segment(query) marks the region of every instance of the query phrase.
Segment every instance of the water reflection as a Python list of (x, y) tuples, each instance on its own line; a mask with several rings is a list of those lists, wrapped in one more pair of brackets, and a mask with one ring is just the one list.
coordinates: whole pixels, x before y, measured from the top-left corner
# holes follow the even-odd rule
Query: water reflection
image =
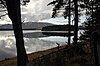
[[(10, 57), (17, 55), (16, 54), (16, 48), (15, 39), (13, 31), (0, 31), (0, 60)], [(37, 37), (38, 38), (32, 38), (24, 37), (25, 48), (26, 48), (27, 53), (28, 53), (39, 51), (44, 50), (54, 47), (58, 46), (56, 44), (56, 42), (47, 41), (43, 40), (41, 40)], [(25, 35), (27, 32), (27, 34), (31, 34), (29, 33), (32, 32), (32, 34), (37, 34), (37, 31), (33, 32), (35, 31), (27, 31), (25, 32), (24, 30)]]
[[(57, 45), (56, 43), (60, 43), (62, 45), (66, 44), (67, 40), (67, 37), (62, 37), (64, 36), (60, 37), (62, 36), (47, 36), (42, 34), (41, 31), (23, 31), (24, 33), (25, 38), (24, 36), (24, 40), (25, 46), (27, 53), (29, 53), (39, 51), (48, 49), (54, 47), (58, 46)], [(15, 39), (13, 31), (0, 31), (0, 60), (6, 58), (11, 57), (16, 55), (16, 48)], [(29, 35), (28, 36), (27, 38), (25, 35)], [(72, 36), (71, 38), (73, 38)]]

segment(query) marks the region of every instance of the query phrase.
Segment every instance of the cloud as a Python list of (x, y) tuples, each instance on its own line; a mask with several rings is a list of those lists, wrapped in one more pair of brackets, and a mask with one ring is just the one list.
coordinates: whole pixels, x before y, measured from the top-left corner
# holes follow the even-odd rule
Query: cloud
[(27, 6), (23, 6), (21, 7), (22, 9), (22, 18), (23, 20), (26, 19), (29, 21), (37, 21), (49, 18), (51, 17), (52, 10), (52, 6), (47, 6), (47, 4), (51, 1), (53, 0), (31, 0), (28, 4)]
[[(30, 0), (30, 1), (27, 6), (21, 6), (22, 20), (23, 21), (24, 20), (31, 21), (34, 22), (32, 21), (37, 21), (49, 18), (51, 17), (52, 10), (52, 6), (47, 6), (48, 3), (52, 1), (53, 0)], [(4, 23), (11, 22), (11, 21), (8, 16), (4, 16), (6, 17), (2, 17), (0, 20), (1, 21), (3, 21)], [(1, 16), (1, 12), (0, 14)], [(22, 1), (23, 0), (21, 0), (21, 1)], [(2, 14), (3, 14), (3, 13), (2, 12)], [(1, 22), (0, 23), (1, 25)]]

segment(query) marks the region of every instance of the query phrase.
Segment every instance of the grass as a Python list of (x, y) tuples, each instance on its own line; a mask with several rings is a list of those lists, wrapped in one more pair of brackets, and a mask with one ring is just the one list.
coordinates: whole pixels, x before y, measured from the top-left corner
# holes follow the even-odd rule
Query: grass
[[(35, 53), (28, 54), (29, 63), (28, 64), (30, 64), (31, 61), (32, 63), (32, 60), (42, 56), (45, 55), (46, 55), (52, 52), (58, 51), (58, 47), (53, 48), (42, 51), (34, 52)], [(7, 58), (4, 60), (0, 61), (0, 66), (10, 66), (8, 65), (13, 66), (17, 66), (16, 61), (17, 63), (17, 61), (16, 57), (12, 57), (14, 58)], [(61, 46), (60, 49), (65, 47), (66, 46)], [(29, 66), (31, 65), (27, 65)]]
[[(90, 50), (86, 45), (82, 46), (81, 49), (78, 47), (78, 45), (76, 46), (71, 45), (69, 46), (63, 45), (65, 46), (60, 46), (58, 51), (58, 47), (56, 47), (42, 51), (35, 52), (30, 54), (28, 54), (29, 64), (28, 62), (27, 66), (47, 66), (44, 62), (45, 65), (43, 65), (43, 63), (39, 60), (42, 59), (47, 63), (48, 63), (48, 66), (53, 66), (57, 66), (58, 63), (58, 65), (59, 66), (94, 66), (93, 56), (91, 59), (92, 52)], [(14, 58), (10, 58), (0, 61), (0, 66), (17, 66), (16, 61), (17, 63), (16, 58), (17, 57), (12, 57)], [(60, 65), (59, 63), (63, 62), (62, 61), (63, 60), (64, 61), (63, 64), (65, 65)], [(37, 65), (34, 65), (34, 61), (35, 61)], [(54, 64), (56, 65), (51, 65), (50, 65), (51, 63)], [(47, 59), (49, 61), (46, 61), (46, 57)], [(81, 51), (81, 50), (82, 49), (84, 52)], [(89, 51), (87, 51), (88, 49), (89, 49)], [(40, 62), (41, 65), (39, 65)], [(51, 56), (52, 54), (52, 58)], [(52, 61), (53, 59), (53, 63)], [(60, 61), (58, 60), (62, 60)], [(51, 58), (48, 58), (49, 57)]]

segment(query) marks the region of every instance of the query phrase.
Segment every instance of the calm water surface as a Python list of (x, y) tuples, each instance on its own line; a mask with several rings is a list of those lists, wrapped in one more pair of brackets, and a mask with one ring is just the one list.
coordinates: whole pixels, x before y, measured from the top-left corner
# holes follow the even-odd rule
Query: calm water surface
[[(58, 44), (63, 45), (68, 44), (66, 43), (68, 39), (67, 38), (67, 37), (53, 36), (44, 37), (40, 37), (34, 38), (34, 36), (30, 38), (24, 37), (24, 42), (27, 53), (31, 53), (34, 52), (48, 49), (54, 47), (58, 46), (57, 45), (56, 43), (60, 43)], [(17, 55), (16, 52), (16, 48), (15, 39), (13, 31), (0, 31), (0, 60), (2, 60), (6, 58), (12, 57)], [(38, 32), (40, 36), (41, 34), (42, 36), (41, 30), (37, 30), (31, 31), (33, 30), (29, 30), (27, 31), (23, 31), (24, 35), (26, 33), (30, 33), (34, 35), (38, 36)], [(79, 32), (84, 32), (82, 31), (81, 31)], [(71, 38), (73, 38), (72, 36)]]
[[(67, 38), (65, 37), (49, 36), (51, 37), (47, 36), (49, 37), (41, 37), (33, 38), (35, 37), (31, 38), (24, 37), (24, 42), (27, 53), (29, 53), (39, 51), (48, 49), (54, 47), (58, 46), (57, 45), (56, 43), (60, 43), (62, 45), (66, 44), (67, 40)], [(0, 60), (10, 57), (12, 57), (16, 55), (16, 48), (15, 39), (13, 31), (0, 31)], [(32, 34), (36, 33), (37, 35), (36, 31), (37, 32), (41, 33), (41, 30), (36, 30), (34, 31), (23, 31), (23, 33), (34, 33)]]

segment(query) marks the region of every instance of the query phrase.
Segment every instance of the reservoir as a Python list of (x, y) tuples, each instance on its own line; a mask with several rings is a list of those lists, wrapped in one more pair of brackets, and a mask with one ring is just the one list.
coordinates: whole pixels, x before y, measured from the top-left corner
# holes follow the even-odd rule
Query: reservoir
[[(61, 45), (67, 45), (67, 42), (68, 38), (64, 36), (49, 36), (43, 35), (41, 30), (25, 30), (24, 32), (23, 30), (24, 38), (24, 42), (27, 53), (30, 53), (44, 50), (49, 49), (55, 47), (59, 46), (55, 43), (59, 43)], [(0, 60), (2, 60), (6, 58), (13, 57), (17, 55), (16, 52), (16, 47), (14, 34), (12, 30), (8, 31), (0, 31)], [(74, 36), (70, 37), (73, 38), (73, 37)], [(81, 30), (80, 32), (82, 32)], [(71, 41), (72, 43), (72, 40)]]
[[(22, 32), (30, 37), (26, 37), (25, 35), (24, 40), (24, 42), (27, 53), (30, 53), (44, 50), (54, 47), (58, 46), (57, 45), (56, 43), (59, 43), (63, 45), (65, 44), (66, 41), (67, 43), (67, 38), (66, 37), (54, 36), (44, 36), (42, 37), (42, 35), (41, 30), (27, 30), (29, 31), (24, 31)], [(2, 60), (6, 58), (12, 57), (17, 55), (16, 52), (16, 46), (15, 41), (14, 32), (10, 30), (11, 31), (0, 31), (0, 60)], [(40, 35), (41, 37), (39, 37)]]

